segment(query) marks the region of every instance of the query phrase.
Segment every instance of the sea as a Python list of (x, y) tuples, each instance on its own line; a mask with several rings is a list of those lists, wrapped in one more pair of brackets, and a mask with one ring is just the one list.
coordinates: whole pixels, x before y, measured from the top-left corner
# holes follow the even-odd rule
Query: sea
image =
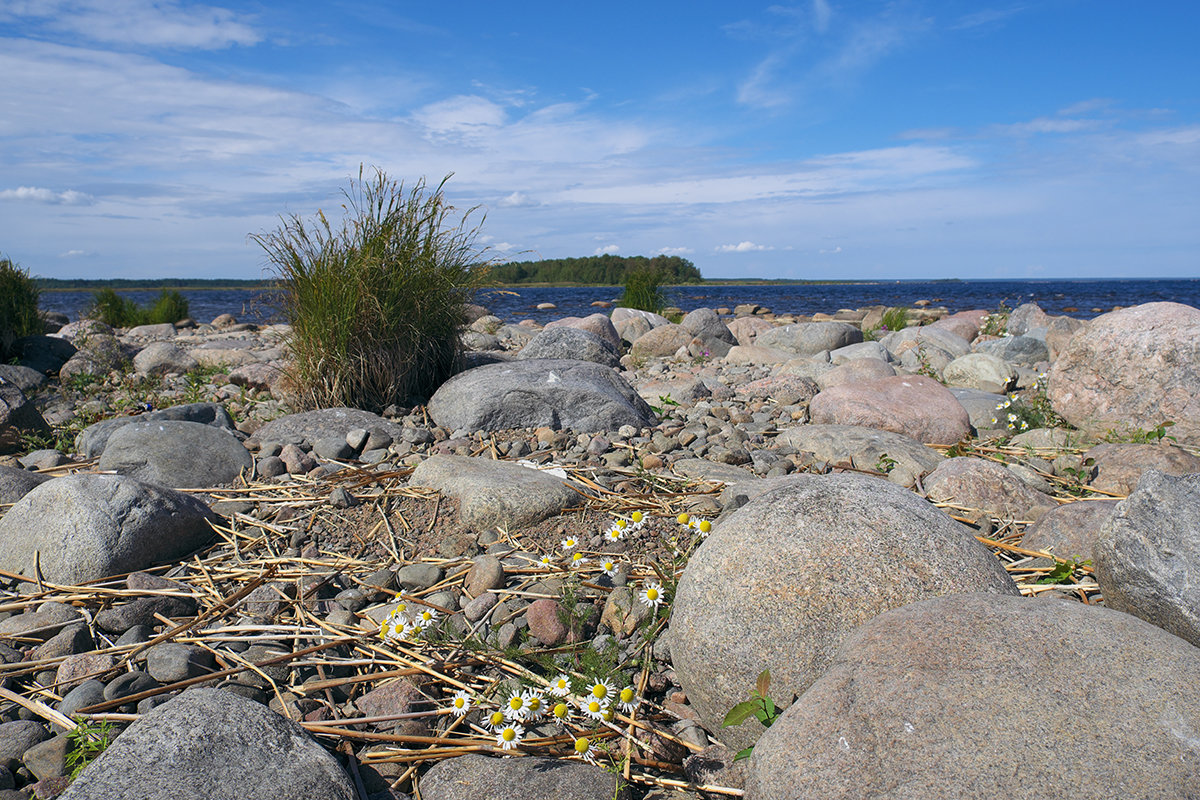
[[(831, 284), (709, 284), (664, 287), (668, 302), (686, 312), (699, 307), (730, 308), (751, 302), (778, 314), (804, 315), (870, 306), (912, 306), (921, 300), (954, 312), (973, 309), (993, 310), (1035, 301), (1047, 313), (1088, 319), (1117, 308), (1158, 301), (1170, 301), (1200, 307), (1200, 278), (1186, 279), (1055, 279), (1033, 280), (877, 280)], [(585, 316), (600, 310), (595, 303), (616, 303), (622, 292), (621, 286), (591, 286), (583, 287), (528, 287), (479, 290), (475, 300), (507, 323), (529, 319), (541, 324), (567, 316)], [(204, 323), (227, 312), (242, 322), (265, 324), (282, 320), (278, 305), (268, 289), (182, 289), (193, 318)], [(93, 298), (91, 291), (43, 291), (39, 305), (45, 310), (65, 313), (72, 321), (81, 318)], [(151, 305), (160, 290), (134, 290), (118, 292), (140, 304)], [(542, 304), (551, 304), (554, 308), (538, 309)]]

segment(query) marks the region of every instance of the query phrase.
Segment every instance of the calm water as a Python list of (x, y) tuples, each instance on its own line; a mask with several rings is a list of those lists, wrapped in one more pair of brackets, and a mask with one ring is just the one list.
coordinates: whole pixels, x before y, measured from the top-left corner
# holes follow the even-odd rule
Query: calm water
[[(688, 286), (668, 287), (669, 301), (686, 311), (702, 306), (731, 308), (740, 303), (757, 303), (777, 313), (808, 314), (874, 305), (910, 305), (919, 300), (928, 300), (953, 312), (970, 309), (996, 309), (1002, 301), (1012, 308), (1024, 302), (1036, 302), (1049, 313), (1089, 318), (1117, 307), (1157, 301), (1172, 301), (1200, 307), (1200, 279), (1109, 279), (1101, 280), (884, 281), (831, 285), (748, 286)], [(539, 288), (482, 291), (476, 300), (509, 323), (529, 319), (542, 323), (565, 316), (585, 316), (598, 310), (591, 305), (596, 301), (613, 301), (621, 295), (621, 287)], [(231, 313), (241, 321), (262, 323), (277, 319), (277, 311), (262, 290), (184, 290), (193, 318), (206, 323), (221, 313)], [(78, 319), (91, 300), (91, 291), (43, 292), (41, 308), (66, 313), (72, 319)], [(120, 292), (141, 304), (150, 304), (158, 296), (158, 290)], [(536, 305), (547, 302), (555, 304), (555, 310), (538, 311)]]

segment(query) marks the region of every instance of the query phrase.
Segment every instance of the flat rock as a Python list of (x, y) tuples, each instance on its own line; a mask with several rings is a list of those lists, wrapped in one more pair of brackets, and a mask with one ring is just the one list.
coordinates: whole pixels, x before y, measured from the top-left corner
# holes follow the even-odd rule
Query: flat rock
[(218, 689), (191, 689), (147, 713), (125, 730), (60, 796), (61, 800), (88, 800), (102, 797), (108, 800), (279, 800), (283, 798), (304, 798), (314, 800), (354, 800), (357, 796), (352, 783), (335, 758), (295, 723), (252, 701)]
[(752, 743), (764, 730), (755, 720), (723, 731), (720, 724), (729, 708), (745, 699), (764, 666), (772, 671), (772, 697), (783, 700), (804, 692), (829, 666), (841, 641), (856, 625), (888, 609), (931, 596), (964, 591), (990, 591), (1015, 595), (1018, 590), (997, 560), (962, 526), (911, 492), (884, 480), (857, 475), (799, 475), (784, 477), (777, 489), (763, 493), (721, 521), (692, 557), (682, 574), (672, 608), (671, 656), (681, 684), (704, 726), (738, 749)]
[(1127, 800), (1180, 800), (1200, 796), (1200, 751), (1195, 744), (1200, 725), (1200, 650), (1128, 614), (1080, 603), (973, 593), (942, 596), (884, 612), (848, 635), (827, 671), (759, 739), (750, 761), (746, 792), (748, 800), (825, 800), (829, 798), (1022, 798), (1052, 800), (1075, 795), (1083, 785), (1095, 794)]
[(941, 462), (935, 470), (922, 480), (928, 497), (935, 502), (951, 503), (955, 506), (983, 511), (992, 516), (1007, 519), (1035, 520), (1058, 504), (1050, 497), (1032, 488), (1014, 473), (1001, 465), (984, 459), (968, 457), (955, 457)]
[(909, 350), (917, 351), (923, 348), (934, 348), (948, 353), (951, 359), (965, 355), (971, 351), (971, 346), (968, 340), (947, 329), (928, 326), (911, 326), (886, 335), (879, 341), (896, 357)]
[(496, 800), (501, 797), (525, 800), (624, 800), (628, 797), (628, 789), (618, 789), (615, 776), (595, 766), (579, 761), (569, 761), (535, 756), (516, 759), (499, 759), (476, 755), (466, 755), (440, 761), (431, 768), (421, 781), (422, 800)]
[(1100, 531), (1095, 548), (1095, 573), (1107, 606), (1133, 614), (1200, 647), (1200, 522), (1200, 474), (1173, 476), (1149, 469), (1142, 477), (1133, 493), (1118, 505)]
[(241, 475), (253, 475), (253, 458), (243, 444), (226, 429), (194, 422), (166, 420), (144, 420), (119, 428), (109, 438), (98, 465), (101, 470), (112, 471), (146, 482), (173, 488), (205, 488), (231, 483)]
[(855, 425), (900, 433), (926, 444), (953, 444), (970, 434), (970, 422), (966, 411), (943, 384), (922, 375), (898, 375), (872, 381), (829, 387), (814, 397), (809, 406), (810, 420), (816, 424)]
[(464, 524), (480, 529), (527, 526), (557, 514), (580, 499), (580, 495), (560, 479), (544, 472), (512, 463), (480, 458), (444, 455), (433, 455), (417, 466), (410, 478), (410, 485), (430, 487), (459, 501), (460, 517)]
[(612, 345), (615, 350), (620, 350), (622, 343), (621, 337), (607, 315), (596, 313), (583, 318), (573, 317), (567, 317), (547, 323), (544, 330), (549, 330), (559, 327), (568, 327), (591, 333), (603, 339)]
[(1078, 561), (1094, 561), (1095, 544), (1102, 526), (1111, 516), (1119, 500), (1088, 500), (1063, 504), (1042, 515), (1035, 523), (1027, 528), (1022, 539), (1022, 547), (1029, 550), (1050, 551), (1059, 558)]
[(789, 352), (794, 355), (809, 356), (825, 351), (831, 351), (863, 341), (862, 331), (855, 326), (844, 322), (813, 322), (786, 325), (758, 334), (755, 340), (755, 346), (767, 347)]
[(0, 364), (0, 383), (8, 383), (14, 385), (27, 395), (46, 385), (48, 380), (45, 374), (31, 368), (17, 364)]
[(967, 412), (970, 423), (976, 430), (994, 429), (1005, 425), (998, 415), (998, 406), (1008, 398), (1004, 395), (980, 390), (961, 387), (949, 387), (950, 391)]
[(35, 556), (40, 553), (40, 569), (45, 580), (70, 585), (142, 569), (153, 564), (177, 559), (211, 542), (216, 535), (209, 523), (218, 519), (204, 503), (192, 496), (118, 475), (78, 474), (53, 479), (34, 488), (14, 505), (0, 521), (0, 568), (27, 576), (34, 576)]
[(654, 413), (622, 376), (614, 370), (586, 361), (548, 359), (532, 359), (478, 367), (455, 375), (438, 389), (428, 403), (428, 412), (435, 422), (445, 428), (488, 431), (542, 426), (586, 432), (617, 430), (623, 425), (646, 427), (655, 424)]
[(401, 441), (404, 430), (403, 426), (371, 412), (350, 408), (338, 407), (304, 412), (284, 416), (267, 423), (254, 433), (253, 438), (260, 442), (278, 441), (283, 442), (302, 441), (311, 446), (318, 440), (330, 436), (339, 436), (344, 439), (347, 433), (354, 429), (372, 430), (377, 429), (387, 433), (395, 441)]
[(658, 357), (669, 357), (681, 348), (686, 348), (691, 341), (694, 335), (680, 325), (667, 323), (669, 324), (654, 328), (639, 336), (632, 344), (630, 352), (635, 359), (642, 359)]
[(616, 346), (598, 335), (582, 330), (570, 327), (546, 328), (532, 338), (519, 352), (518, 359), (535, 359), (539, 358), (560, 359), (575, 359), (593, 362), (612, 368), (619, 368), (619, 357)]
[(131, 424), (155, 421), (184, 421), (198, 423), (231, 430), (235, 427), (234, 420), (220, 403), (197, 403), (176, 406), (135, 416), (119, 417), (101, 421), (89, 426), (79, 433), (75, 441), (75, 449), (87, 459), (101, 457), (109, 439), (118, 429)]
[(949, 386), (970, 388), (990, 393), (1003, 394), (1014, 386), (1017, 378), (1017, 371), (1011, 363), (998, 356), (983, 352), (976, 352), (962, 356), (949, 363), (942, 371), (943, 378)]
[(795, 357), (795, 353), (777, 348), (768, 347), (756, 344), (732, 346), (723, 357), (726, 363), (736, 365), (748, 365), (781, 364)]
[(811, 453), (818, 459), (833, 465), (846, 464), (858, 469), (871, 469), (887, 472), (887, 481), (906, 487), (912, 487), (917, 479), (933, 471), (945, 459), (941, 453), (908, 436), (866, 427), (843, 425), (809, 424), (788, 428), (776, 438), (777, 443), (793, 447), (800, 451)]
[(1072, 337), (1050, 370), (1047, 393), (1055, 411), (1084, 432), (1099, 435), (1110, 429), (1151, 429), (1168, 420), (1176, 423), (1171, 432), (1181, 443), (1200, 442), (1200, 309), (1176, 303), (1163, 302), (1144, 304), (1098, 316)]
[(843, 360), (831, 369), (824, 371), (815, 378), (818, 387), (822, 390), (836, 386), (873, 381), (897, 375), (895, 368), (884, 360), (877, 358), (857, 358), (848, 360)]
[(1181, 448), (1168, 443), (1148, 444), (1122, 443), (1104, 443), (1087, 450), (1082, 457), (1085, 462), (1090, 458), (1093, 462), (1095, 475), (1087, 482), (1090, 487), (1114, 494), (1127, 495), (1133, 491), (1143, 473), (1150, 468), (1166, 474), (1180, 476), (1200, 471), (1200, 458)]
[(195, 369), (199, 366), (199, 362), (184, 350), (171, 342), (161, 341), (148, 345), (136, 354), (133, 359), (133, 365), (136, 372), (145, 375), (156, 375), (160, 376), (169, 373), (185, 373)]
[(1041, 362), (1047, 362), (1049, 358), (1049, 350), (1044, 340), (1029, 336), (1009, 336), (978, 343), (976, 347), (979, 353), (991, 355), (1010, 363), (1031, 367)]
[(721, 463), (699, 458), (684, 458), (671, 463), (671, 467), (674, 472), (685, 477), (696, 478), (709, 482), (737, 483), (752, 479), (753, 475), (748, 470), (729, 464)]

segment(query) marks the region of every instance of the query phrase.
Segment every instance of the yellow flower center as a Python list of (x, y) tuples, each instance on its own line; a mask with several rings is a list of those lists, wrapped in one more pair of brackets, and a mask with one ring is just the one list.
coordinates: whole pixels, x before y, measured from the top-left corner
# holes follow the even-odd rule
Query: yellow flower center
[(634, 697), (635, 693), (631, 687), (627, 687), (621, 691), (620, 696), (620, 700), (624, 703), (628, 703), (632, 701)]
[(690, 517), (687, 513), (681, 513), (677, 518), (677, 522), (681, 525), (687, 525), (689, 521)]
[(593, 686), (592, 695), (598, 699), (603, 699), (607, 694), (607, 687), (602, 684), (597, 684)]
[(711, 522), (707, 520), (702, 520), (699, 524), (699, 530), (704, 533), (709, 533), (711, 530)]
[(562, 719), (566, 717), (569, 709), (566, 703), (559, 703), (553, 708), (553, 713), (556, 718)]
[(659, 591), (654, 588), (649, 588), (646, 593), (647, 599), (653, 602), (659, 599)]
[(509, 728), (505, 728), (502, 733), (502, 738), (506, 741), (512, 742), (516, 737), (516, 731), (511, 727)]
[(509, 703), (510, 708), (515, 711), (520, 710), (523, 706), (523, 702), (522, 698), (518, 697), (511, 697)]
[(636, 523), (637, 522), (641, 522), (643, 518), (642, 512), (638, 511), (634, 511), (631, 515), (632, 520)]
[(601, 705), (598, 701), (594, 700), (588, 704), (588, 710), (593, 713), (598, 713), (601, 709)]
[(581, 754), (586, 753), (590, 746), (589, 740), (585, 737), (581, 737), (576, 739), (574, 747), (576, 753)]

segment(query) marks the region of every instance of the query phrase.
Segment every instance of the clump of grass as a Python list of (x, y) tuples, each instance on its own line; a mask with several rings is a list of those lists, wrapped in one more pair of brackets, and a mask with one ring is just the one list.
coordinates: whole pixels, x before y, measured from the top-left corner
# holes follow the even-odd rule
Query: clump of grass
[(908, 316), (909, 310), (906, 306), (889, 307), (883, 314), (881, 320), (880, 329), (887, 331), (897, 331), (902, 330), (908, 326)]
[(44, 333), (43, 323), (38, 314), (39, 291), (27, 271), (7, 258), (0, 258), (0, 358), (7, 362), (13, 343), (20, 337)]
[(660, 270), (650, 268), (628, 270), (625, 275), (623, 295), (618, 302), (619, 306), (660, 314), (667, 303), (662, 287), (663, 274)]
[(174, 323), (189, 317), (189, 306), (187, 300), (176, 290), (163, 289), (153, 305), (147, 308), (140, 306), (130, 298), (121, 295), (110, 288), (104, 288), (94, 293), (92, 302), (85, 315), (114, 327), (131, 327), (148, 324)]
[(277, 231), (250, 235), (265, 251), (278, 276), (282, 313), (292, 327), (294, 402), (303, 407), (315, 408), (346, 405), (375, 411), (412, 397), (426, 397), (452, 373), (466, 319), (466, 308), (483, 273), (477, 267), (483, 255), (473, 245), (481, 227), (467, 224), (473, 208), (455, 222), (442, 190), (450, 175), (430, 191), (423, 178), (407, 190), (378, 169), (367, 179), (361, 170), (345, 192), (344, 221), (336, 228), (320, 210), (311, 221), (296, 215), (283, 218)]

